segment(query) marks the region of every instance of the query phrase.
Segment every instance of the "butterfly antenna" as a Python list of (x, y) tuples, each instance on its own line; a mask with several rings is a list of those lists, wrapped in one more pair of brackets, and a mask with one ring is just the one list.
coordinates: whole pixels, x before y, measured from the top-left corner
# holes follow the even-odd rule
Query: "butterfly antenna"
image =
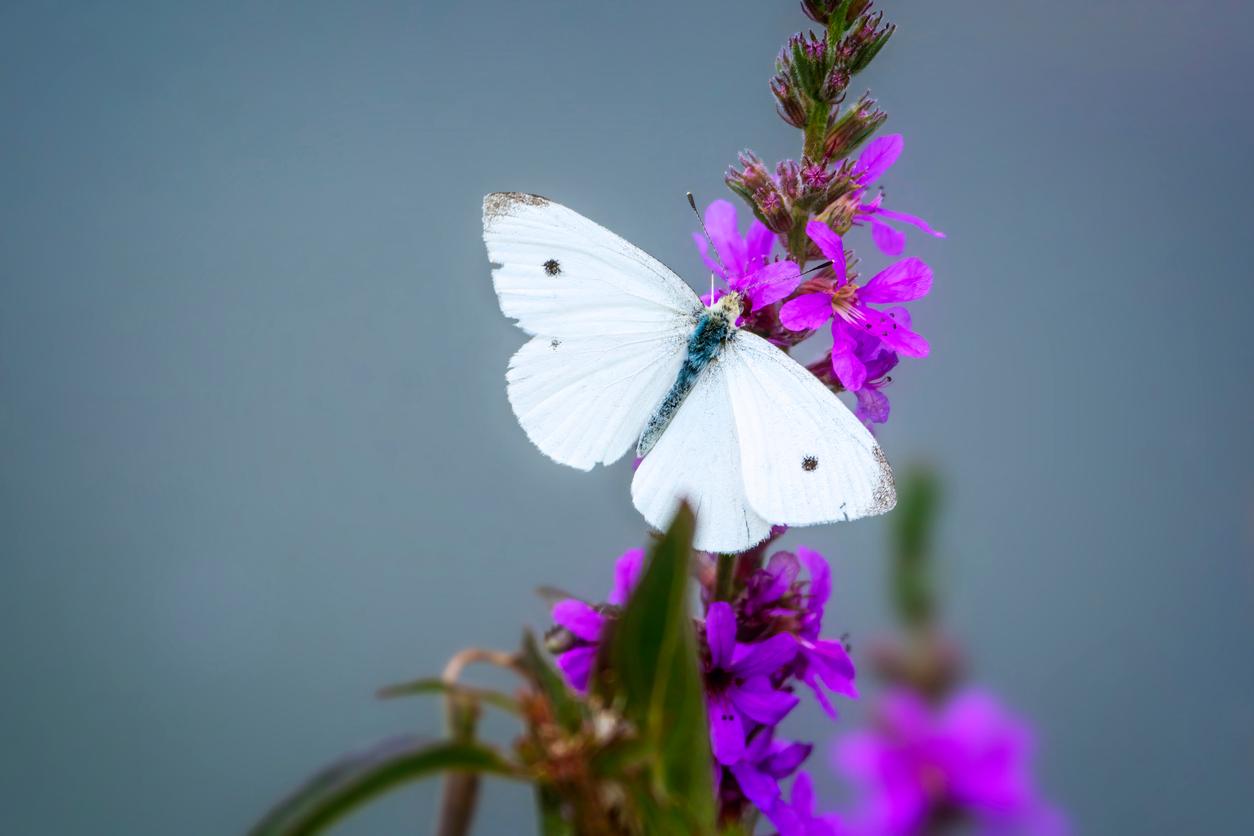
[[(687, 199), (689, 204), (697, 218), (701, 230), (708, 243), (708, 248), (719, 268), (726, 274), (726, 269), (722, 262), (716, 247), (714, 245), (706, 227), (701, 214), (696, 205), (692, 192), (687, 192)], [(712, 304), (715, 290), (715, 276), (712, 272), (710, 280), (711, 285), (710, 294)]]
[(811, 273), (819, 271), (832, 266), (833, 262), (829, 260), (806, 270), (799, 274), (799, 277), (803, 277)]

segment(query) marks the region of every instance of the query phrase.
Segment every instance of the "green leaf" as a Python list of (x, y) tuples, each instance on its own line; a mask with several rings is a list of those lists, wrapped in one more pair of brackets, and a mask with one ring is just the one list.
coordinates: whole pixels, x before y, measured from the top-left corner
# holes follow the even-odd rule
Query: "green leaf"
[(688, 611), (691, 547), (694, 525), (693, 513), (683, 505), (668, 530), (652, 550), (645, 572), (608, 639), (608, 657), (615, 679), (606, 686), (653, 750), (651, 786), (665, 818), (682, 817), (685, 832), (712, 833), (714, 829), (714, 797), (711, 782), (711, 758), (702, 679), (698, 665), (695, 631)]
[(936, 609), (935, 595), (931, 565), (932, 540), (941, 492), (940, 484), (935, 474), (925, 468), (913, 467), (899, 481), (897, 506), (892, 517), (893, 561), (892, 577), (893, 597), (899, 615), (906, 624), (917, 627), (932, 622)]
[(390, 685), (379, 690), (377, 697), (386, 699), (434, 693), (438, 693), (492, 705), (514, 715), (521, 715), (521, 709), (516, 700), (500, 692), (447, 682), (438, 678), (424, 678), (407, 682)]
[(546, 696), (553, 708), (558, 723), (569, 732), (577, 730), (582, 726), (585, 715), (585, 707), (568, 688), (565, 681), (549, 661), (546, 655), (539, 647), (531, 630), (524, 631), (521, 664), (530, 675), (538, 690)]
[(304, 836), (321, 832), (362, 804), (392, 789), (445, 770), (467, 771), (516, 778), (522, 777), (518, 770), (491, 748), (471, 742), (430, 742), (408, 736), (385, 741), (365, 752), (344, 757), (315, 774), (249, 831), (250, 836)]

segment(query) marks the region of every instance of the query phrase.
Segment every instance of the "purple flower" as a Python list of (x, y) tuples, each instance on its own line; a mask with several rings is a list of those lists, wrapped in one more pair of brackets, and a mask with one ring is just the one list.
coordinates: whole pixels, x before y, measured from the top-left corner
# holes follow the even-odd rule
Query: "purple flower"
[(810, 587), (801, 629), (793, 637), (800, 651), (795, 673), (813, 692), (824, 711), (834, 719), (837, 715), (824, 688), (856, 700), (859, 696), (854, 683), (855, 668), (844, 646), (840, 642), (819, 638), (824, 610), (830, 594), (830, 569), (822, 554), (804, 547), (797, 547), (797, 559), (805, 565), (810, 576)]
[(553, 606), (551, 615), (555, 623), (566, 629), (579, 641), (574, 647), (558, 655), (556, 661), (572, 688), (582, 693), (586, 691), (604, 625), (604, 616), (592, 606), (576, 599), (564, 599)]
[[(600, 610), (578, 599), (564, 599), (554, 604), (551, 615), (554, 622), (568, 631), (574, 639), (574, 645), (556, 657), (557, 664), (572, 688), (581, 693), (586, 692), (590, 676), (596, 657), (606, 618)], [(619, 557), (615, 565), (615, 581), (607, 603), (617, 606), (623, 606), (639, 580), (643, 565), (644, 550), (632, 548)]]
[(915, 357), (926, 357), (931, 348), (925, 339), (910, 329), (896, 308), (881, 311), (868, 306), (874, 304), (911, 301), (927, 295), (932, 285), (932, 270), (918, 258), (902, 259), (881, 271), (860, 287), (848, 280), (842, 239), (821, 221), (809, 221), (806, 233), (831, 262), (834, 276), (826, 289), (801, 295), (785, 303), (780, 310), (780, 320), (786, 328), (795, 331), (809, 331), (819, 327), (830, 319), (833, 342), (831, 358), (833, 372), (847, 389), (855, 392), (864, 386), (868, 377), (868, 364), (858, 352), (859, 335), (876, 340), (890, 351)]
[(608, 598), (608, 603), (615, 606), (624, 606), (635, 587), (638, 583), (643, 570), (644, 562), (644, 553), (642, 549), (636, 548), (627, 551), (616, 560), (614, 583)]
[(934, 709), (913, 692), (891, 691), (880, 705), (878, 730), (854, 734), (840, 741), (835, 755), (838, 767), (862, 786), (865, 796), (858, 827), (873, 834), (910, 834), (928, 831), (955, 818), (974, 824), (977, 834), (1063, 834), (1067, 829), (1063, 818), (1039, 798), (1031, 778), (1032, 733), (1026, 724), (1009, 713), (991, 694), (973, 689), (959, 694), (940, 709)]
[[(863, 386), (855, 391), (856, 401), (855, 415), (865, 424), (886, 423), (890, 413), (890, 402), (882, 390), (891, 380), (889, 374), (899, 363), (899, 355), (890, 349), (879, 339), (863, 332), (858, 333), (855, 354), (863, 363), (866, 368), (866, 376)], [(911, 317), (904, 307), (897, 306), (889, 310), (899, 325), (911, 328)]]
[[(854, 222), (868, 222), (871, 226), (872, 238), (881, 251), (890, 256), (899, 256), (904, 250), (907, 234), (889, 225), (889, 221), (914, 226), (929, 235), (939, 238), (946, 238), (944, 234), (931, 228), (924, 220), (916, 216), (882, 208), (883, 194), (879, 193), (869, 202), (860, 204)], [(904, 142), (900, 134), (883, 136), (871, 141), (859, 156), (853, 167), (853, 175), (864, 191), (892, 166), (901, 153)]]
[(729, 289), (748, 297), (752, 308), (756, 310), (785, 298), (792, 293), (801, 281), (799, 268), (791, 261), (771, 261), (770, 256), (776, 237), (764, 224), (754, 218), (745, 237), (739, 234), (737, 209), (727, 200), (716, 200), (708, 206), (704, 216), (704, 223), (718, 257), (714, 257), (704, 236), (698, 232), (692, 235), (705, 264), (726, 283)]
[(811, 777), (805, 772), (799, 772), (791, 788), (791, 799), (787, 804), (780, 800), (768, 811), (767, 816), (779, 831), (780, 836), (840, 836), (848, 832), (842, 826), (840, 819), (834, 814), (814, 815), (814, 797)]
[(796, 742), (788, 743), (774, 739), (774, 727), (763, 726), (748, 740), (743, 759), (724, 769), (733, 777), (741, 794), (761, 810), (770, 811), (776, 806), (780, 797), (778, 782), (793, 774), (812, 751), (813, 745)]
[(737, 626), (734, 611), (728, 603), (718, 600), (710, 605), (706, 613), (705, 630), (708, 655), (705, 671), (707, 705), (713, 754), (719, 763), (729, 765), (737, 763), (745, 755), (746, 737), (752, 723), (775, 726), (799, 701), (793, 694), (775, 689), (769, 677), (796, 657), (796, 648), (790, 635), (778, 634), (761, 642), (742, 645), (736, 641)]

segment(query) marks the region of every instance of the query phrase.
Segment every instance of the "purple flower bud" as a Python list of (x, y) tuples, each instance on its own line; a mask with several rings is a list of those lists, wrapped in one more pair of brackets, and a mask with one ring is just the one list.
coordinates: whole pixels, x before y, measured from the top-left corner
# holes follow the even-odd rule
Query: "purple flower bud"
[(804, 158), (800, 173), (801, 179), (806, 189), (812, 192), (822, 191), (832, 179), (832, 175), (824, 164), (815, 162)]
[(828, 75), (823, 88), (825, 99), (838, 102), (843, 100), (847, 88), (851, 80), (851, 74), (841, 66), (832, 68)]
[(785, 75), (777, 75), (772, 78), (770, 83), (771, 89), (777, 100), (777, 111), (783, 120), (795, 128), (804, 128), (806, 121), (806, 111), (793, 86)]
[(801, 195), (802, 175), (802, 168), (794, 160), (784, 160), (777, 164), (776, 171), (776, 179), (781, 192), (787, 200), (791, 202), (797, 200)]
[(792, 218), (787, 205), (775, 183), (772, 182), (755, 192), (754, 201), (765, 223), (774, 233), (786, 233), (792, 226)]
[(856, 74), (867, 66), (895, 31), (895, 25), (891, 24), (883, 25), (883, 12), (865, 15), (841, 45), (849, 50), (844, 62), (850, 74)]
[(785, 232), (792, 227), (791, 208), (771, 174), (762, 161), (751, 152), (745, 151), (739, 155), (740, 169), (730, 168), (725, 178), (727, 185), (755, 207), (756, 213), (772, 232), (781, 233)]
[(824, 150), (828, 158), (834, 159), (846, 156), (855, 149), (882, 125), (888, 115), (876, 106), (876, 101), (867, 94), (863, 94), (856, 103), (845, 111), (830, 128), (824, 142)]
[(801, 0), (802, 10), (810, 19), (823, 26), (827, 25), (834, 6), (838, 4), (839, 0)]

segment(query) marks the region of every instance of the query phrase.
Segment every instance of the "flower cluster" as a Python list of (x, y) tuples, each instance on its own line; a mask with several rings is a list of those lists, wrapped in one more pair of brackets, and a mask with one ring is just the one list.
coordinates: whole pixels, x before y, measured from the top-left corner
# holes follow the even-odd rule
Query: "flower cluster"
[[(776, 727), (800, 703), (795, 687), (805, 685), (828, 715), (836, 717), (831, 694), (857, 698), (854, 666), (843, 643), (820, 636), (831, 586), (829, 565), (820, 553), (800, 546), (795, 552), (778, 551), (765, 562), (737, 560), (734, 579), (729, 577), (726, 558), (703, 557), (701, 577), (704, 617), (697, 626), (720, 814), (727, 821), (739, 820), (749, 803), (764, 813), (782, 833), (823, 832), (799, 829), (798, 821), (825, 820), (811, 815), (804, 783), (794, 787), (792, 801), (785, 801), (778, 784), (793, 775), (813, 750), (810, 744), (778, 740)], [(548, 636), (548, 646), (558, 654), (558, 663), (574, 690), (586, 691), (606, 624), (616, 617), (640, 572), (640, 551), (630, 551), (619, 558), (611, 601), (596, 606), (570, 598), (555, 603), (552, 613), (556, 626)]]
[[(700, 233), (692, 235), (704, 262), (728, 289), (741, 293), (749, 301), (740, 324), (787, 349), (831, 320), (832, 348), (826, 365), (811, 369), (831, 388), (855, 393), (858, 417), (866, 423), (885, 423), (891, 406), (883, 390), (901, 356), (926, 357), (931, 349), (925, 339), (913, 331), (909, 311), (898, 305), (882, 311), (870, 306), (918, 300), (930, 291), (934, 274), (928, 264), (914, 257), (900, 259), (859, 286), (855, 272), (856, 260), (846, 251), (842, 237), (821, 219), (805, 222), (806, 254), (815, 249), (827, 261), (805, 282), (797, 262), (772, 256), (778, 237), (756, 217), (742, 236), (735, 206), (719, 199), (708, 206), (703, 221), (710, 240)], [(857, 207), (845, 228), (866, 221), (884, 251), (899, 255), (904, 247), (904, 234), (889, 225), (884, 217), (911, 222), (936, 235), (921, 219), (882, 209), (880, 196), (864, 204), (859, 193)], [(856, 163), (845, 167), (857, 178), (869, 182), (887, 167), (900, 151), (900, 138), (886, 137), (887, 144), (872, 144)], [(716, 288), (706, 304), (716, 301), (723, 289)]]
[(945, 828), (965, 827), (964, 832), (1053, 836), (1067, 832), (1064, 818), (1039, 797), (1031, 777), (1032, 733), (1027, 724), (1007, 711), (992, 694), (972, 688), (958, 693), (937, 708), (910, 690), (894, 689), (877, 703), (874, 727), (840, 739), (835, 754), (836, 766), (862, 789), (861, 809), (849, 821), (852, 832), (889, 835), (939, 832)]
[[(856, 74), (864, 70), (896, 30), (868, 0), (802, 0), (803, 12), (823, 30), (794, 34), (780, 52), (770, 84), (781, 119), (804, 133), (800, 160), (786, 159), (772, 167), (748, 150), (725, 175), (727, 186), (751, 207), (754, 218), (745, 237), (738, 235), (734, 209), (723, 200), (711, 204), (705, 215), (714, 251), (697, 235), (697, 247), (714, 274), (750, 300), (740, 325), (789, 350), (831, 319), (833, 346), (829, 361), (809, 367), (830, 389), (855, 393), (857, 416), (868, 425), (886, 422), (891, 406), (883, 390), (901, 356), (926, 357), (929, 345), (912, 330), (909, 314), (899, 306), (881, 312), (868, 305), (910, 301), (929, 292), (932, 273), (918, 258), (901, 260), (859, 287), (852, 258), (841, 240), (855, 228), (869, 228), (874, 246), (893, 259), (905, 253), (908, 227), (935, 237), (945, 237), (918, 216), (888, 207), (877, 183), (899, 158), (904, 144), (900, 134), (870, 139), (888, 116), (867, 93), (847, 105), (848, 88)], [(819, 258), (828, 260), (814, 269), (819, 273), (803, 283), (809, 261)], [(776, 242), (782, 245), (784, 258), (771, 258)]]

